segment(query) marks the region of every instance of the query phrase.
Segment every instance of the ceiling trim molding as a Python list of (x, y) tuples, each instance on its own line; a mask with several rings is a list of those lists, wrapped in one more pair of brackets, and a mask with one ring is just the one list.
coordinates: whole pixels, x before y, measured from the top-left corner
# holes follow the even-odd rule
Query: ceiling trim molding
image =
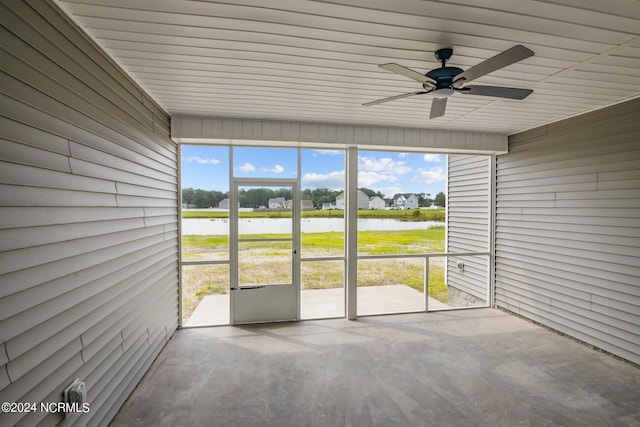
[(413, 151), (426, 151), (444, 153), (490, 154), (505, 154), (508, 150), (508, 137), (504, 134), (468, 131), (435, 130), (400, 127), (377, 126), (269, 120), (238, 119), (177, 115), (171, 115), (171, 138), (178, 143), (201, 144), (294, 146), (322, 148), (335, 148), (356, 147), (362, 149)]

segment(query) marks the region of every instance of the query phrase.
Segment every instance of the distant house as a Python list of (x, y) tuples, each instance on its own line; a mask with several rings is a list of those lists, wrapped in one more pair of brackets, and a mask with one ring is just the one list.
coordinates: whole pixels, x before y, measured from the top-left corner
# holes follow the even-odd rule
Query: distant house
[(218, 207), (222, 209), (229, 209), (230, 207), (230, 203), (229, 198), (223, 198), (219, 203)]
[(328, 203), (323, 203), (322, 206), (322, 210), (333, 210), (337, 209), (336, 203), (335, 202), (332, 202)]
[[(314, 201), (306, 199), (302, 199), (300, 205), (302, 211), (313, 210), (314, 208), (313, 202)], [(291, 210), (292, 206), (292, 200), (288, 200), (286, 201), (285, 202), (285, 207), (287, 210)]]
[[(357, 205), (359, 210), (364, 209), (364, 210), (369, 209), (369, 197), (365, 193), (358, 189), (358, 201)], [(336, 198), (336, 209), (345, 210), (345, 192), (341, 192)]]
[(377, 196), (374, 196), (369, 199), (369, 209), (374, 210), (381, 210), (385, 209), (386, 205), (386, 202), (381, 197)]
[(284, 197), (278, 197), (274, 198), (269, 198), (268, 203), (268, 208), (271, 209), (286, 209), (286, 202)]
[(412, 193), (401, 193), (394, 196), (393, 201), (393, 207), (396, 209), (414, 209), (419, 207), (419, 200), (418, 196)]

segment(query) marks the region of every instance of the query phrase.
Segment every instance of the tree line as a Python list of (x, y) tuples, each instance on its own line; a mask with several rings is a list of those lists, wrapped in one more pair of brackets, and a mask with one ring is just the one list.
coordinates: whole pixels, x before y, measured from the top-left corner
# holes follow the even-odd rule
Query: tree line
[[(261, 206), (268, 206), (268, 199), (273, 198), (282, 197), (286, 200), (291, 200), (292, 196), (291, 189), (286, 188), (274, 189), (259, 187), (261, 188), (244, 189), (240, 189), (238, 196), (241, 207), (259, 208)], [(192, 208), (197, 208), (201, 209), (210, 208), (217, 208), (222, 200), (229, 197), (228, 192), (224, 192), (213, 190), (207, 190), (188, 188), (182, 189), (182, 204)], [(321, 208), (324, 203), (331, 203), (335, 202), (337, 196), (342, 193), (342, 190), (333, 190), (326, 188), (318, 188), (314, 189), (304, 189), (301, 195), (301, 199), (306, 200), (311, 200), (315, 207)], [(433, 204), (444, 207), (446, 203), (446, 195), (442, 192), (440, 192), (432, 198), (430, 193), (417, 193), (420, 207), (427, 207)], [(381, 192), (364, 187), (359, 189), (370, 197), (378, 196), (384, 199), (388, 206), (392, 205), (393, 198), (385, 198)]]

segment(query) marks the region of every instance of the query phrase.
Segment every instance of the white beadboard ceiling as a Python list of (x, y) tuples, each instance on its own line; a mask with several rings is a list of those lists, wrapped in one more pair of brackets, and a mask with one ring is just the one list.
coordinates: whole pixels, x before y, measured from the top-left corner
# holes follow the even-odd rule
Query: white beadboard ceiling
[[(337, 0), (333, 1), (269, 0), (193, 1), (186, 0), (55, 0), (59, 5), (170, 114), (446, 129), (486, 131), (509, 134), (640, 96), (640, 2), (636, 0), (463, 0), (441, 1), (396, 0)], [(466, 69), (519, 43), (535, 51), (535, 56), (473, 81), (478, 84), (532, 88), (535, 93), (520, 101), (456, 94), (449, 100), (445, 117), (429, 120), (430, 94), (367, 107), (361, 103), (422, 89), (417, 82), (378, 68), (379, 64), (395, 62), (424, 73), (439, 66), (433, 52), (440, 47), (453, 47), (454, 54), (448, 65)]]

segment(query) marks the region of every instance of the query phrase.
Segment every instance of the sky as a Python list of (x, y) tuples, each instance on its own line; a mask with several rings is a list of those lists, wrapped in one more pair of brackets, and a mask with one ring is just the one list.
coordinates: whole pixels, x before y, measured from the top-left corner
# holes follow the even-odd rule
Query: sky
[[(445, 191), (446, 177), (446, 155), (393, 152), (359, 151), (358, 168), (358, 188), (365, 187), (382, 192), (388, 199), (397, 193), (427, 193), (434, 197), (439, 191)], [(208, 190), (228, 191), (229, 175), (229, 147), (182, 145), (182, 173), (181, 180), (183, 188), (197, 188)], [(297, 174), (297, 148), (269, 148), (235, 147), (233, 151), (234, 177), (295, 178)], [(301, 163), (302, 189), (311, 188), (329, 188), (335, 190), (344, 189), (345, 154), (343, 150), (330, 150), (302, 149), (301, 154)]]

